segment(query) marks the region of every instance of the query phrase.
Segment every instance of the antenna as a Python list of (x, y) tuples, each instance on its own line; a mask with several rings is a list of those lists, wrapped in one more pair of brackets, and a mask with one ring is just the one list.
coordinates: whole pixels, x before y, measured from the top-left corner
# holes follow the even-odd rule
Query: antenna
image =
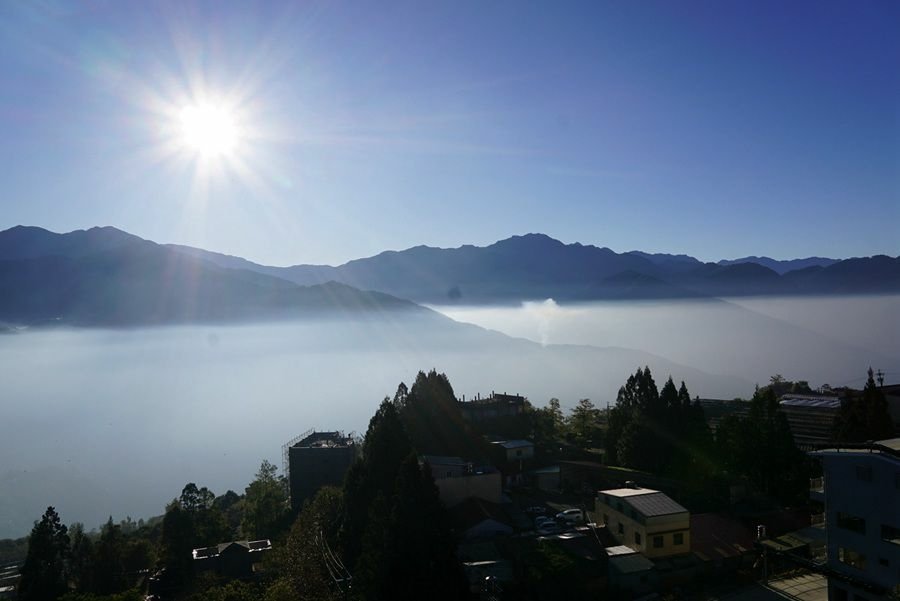
[(879, 369), (878, 369), (876, 373), (876, 378), (880, 387), (883, 387), (884, 378), (884, 374), (883, 370)]

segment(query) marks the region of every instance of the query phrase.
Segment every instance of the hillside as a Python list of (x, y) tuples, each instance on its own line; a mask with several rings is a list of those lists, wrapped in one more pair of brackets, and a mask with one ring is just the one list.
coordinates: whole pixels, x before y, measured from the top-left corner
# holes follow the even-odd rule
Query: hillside
[(74, 325), (96, 325), (117, 326), (209, 322), (226, 322), (288, 318), (337, 313), (342, 315), (400, 310), (427, 311), (413, 303), (375, 292), (363, 292), (341, 283), (327, 282), (310, 286), (300, 286), (290, 281), (244, 269), (229, 269), (204, 259), (144, 240), (112, 228), (96, 228), (59, 235), (39, 228), (18, 227), (0, 233), (0, 321), (9, 324), (38, 324), (50, 322)]

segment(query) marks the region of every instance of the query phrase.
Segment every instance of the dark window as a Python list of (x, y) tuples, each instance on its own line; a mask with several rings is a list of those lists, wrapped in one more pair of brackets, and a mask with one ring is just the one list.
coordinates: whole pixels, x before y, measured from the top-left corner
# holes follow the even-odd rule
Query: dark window
[(636, 545), (641, 545), (641, 536), (639, 532), (635, 532), (634, 535), (634, 541)]
[(848, 592), (845, 590), (838, 587), (834, 587), (834, 601), (848, 601)]
[(856, 466), (856, 478), (861, 481), (868, 482), (872, 482), (872, 470), (871, 466)]
[(663, 536), (654, 536), (653, 539), (653, 547), (656, 548), (662, 548), (664, 543)]
[(852, 531), (861, 534), (865, 534), (865, 519), (854, 515), (842, 512), (837, 512), (836, 521), (837, 526), (843, 529)]
[(900, 545), (900, 529), (897, 528), (890, 525), (882, 524), (881, 527), (881, 537), (883, 541), (891, 543), (896, 545)]
[(451, 477), (452, 477), (452, 471), (447, 471), (447, 474), (446, 474), (448, 478)]
[(516, 452), (516, 456), (520, 457), (522, 456), (522, 452), (521, 450), (517, 450)]
[(618, 526), (618, 532), (620, 535), (624, 534), (624, 527), (622, 523), (619, 523)]
[(680, 545), (684, 544), (684, 537), (683, 533), (675, 533), (673, 536), (673, 543), (676, 545)]
[(603, 516), (603, 524), (608, 525), (609, 523), (609, 517), (608, 515), (604, 513)]
[(860, 570), (865, 570), (866, 562), (866, 556), (852, 549), (841, 547), (838, 550), (838, 557), (841, 562)]
[(879, 563), (880, 565), (885, 567), (889, 567), (889, 560), (886, 558), (879, 558)]

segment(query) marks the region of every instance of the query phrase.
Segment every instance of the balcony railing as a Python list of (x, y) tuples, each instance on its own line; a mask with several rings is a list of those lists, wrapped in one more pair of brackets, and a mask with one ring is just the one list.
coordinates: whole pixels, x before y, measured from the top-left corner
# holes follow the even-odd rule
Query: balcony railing
[(824, 492), (824, 487), (825, 481), (824, 477), (820, 477), (816, 478), (810, 478), (810, 492)]

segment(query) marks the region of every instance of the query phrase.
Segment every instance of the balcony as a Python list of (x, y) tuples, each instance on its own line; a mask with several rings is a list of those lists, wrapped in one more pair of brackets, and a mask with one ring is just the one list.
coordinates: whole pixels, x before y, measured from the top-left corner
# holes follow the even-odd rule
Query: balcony
[(825, 477), (819, 477), (817, 478), (811, 478), (809, 490), (810, 499), (821, 502), (825, 501)]

